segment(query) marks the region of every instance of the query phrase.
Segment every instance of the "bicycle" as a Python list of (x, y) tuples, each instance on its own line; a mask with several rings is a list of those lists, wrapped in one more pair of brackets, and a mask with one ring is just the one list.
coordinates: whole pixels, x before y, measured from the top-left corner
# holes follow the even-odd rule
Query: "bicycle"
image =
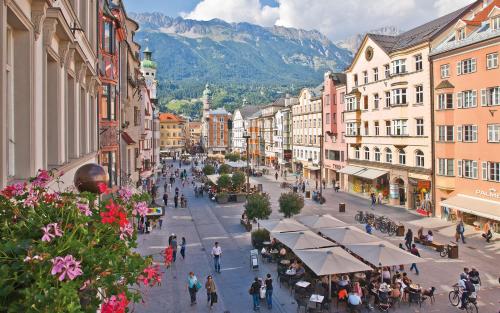
[[(460, 289), (456, 283), (454, 286), (453, 284), (454, 290), (450, 291), (449, 296), (449, 300), (451, 304), (451, 305), (456, 307), (460, 304), (462, 295), (463, 292)], [(471, 296), (469, 296), (465, 305), (465, 309), (467, 313), (478, 313), (478, 310), (476, 302), (477, 302), (475, 297)]]

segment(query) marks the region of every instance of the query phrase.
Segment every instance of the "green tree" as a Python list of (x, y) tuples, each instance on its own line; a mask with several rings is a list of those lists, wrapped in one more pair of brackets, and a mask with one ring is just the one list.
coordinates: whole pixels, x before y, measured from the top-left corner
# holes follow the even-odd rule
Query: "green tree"
[(219, 174), (227, 174), (231, 173), (232, 167), (227, 164), (223, 164), (219, 166)]
[(239, 171), (233, 174), (232, 179), (233, 188), (237, 191), (239, 191), (244, 184), (245, 182), (246, 177), (244, 173)]
[(271, 207), (270, 199), (267, 193), (256, 193), (248, 196), (247, 202), (245, 208), (247, 215), (250, 220), (255, 218), (260, 219), (267, 219), (272, 212)]
[(289, 218), (294, 215), (299, 214), (304, 205), (304, 200), (303, 196), (302, 196), (297, 193), (291, 192), (282, 193), (279, 199), (280, 212), (283, 213), (286, 218)]
[(237, 153), (229, 153), (225, 155), (225, 159), (229, 160), (230, 161), (235, 162), (239, 160), (240, 160), (240, 155)]
[(230, 188), (232, 184), (232, 181), (230, 176), (226, 174), (222, 174), (217, 180), (217, 186), (222, 190)]
[(209, 164), (208, 164), (206, 165), (205, 165), (203, 169), (203, 173), (206, 175), (211, 175), (215, 174), (215, 167)]

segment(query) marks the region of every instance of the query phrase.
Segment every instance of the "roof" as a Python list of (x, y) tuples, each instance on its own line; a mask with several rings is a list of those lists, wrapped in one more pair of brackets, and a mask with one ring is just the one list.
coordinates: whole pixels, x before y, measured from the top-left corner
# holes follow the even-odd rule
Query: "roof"
[(442, 89), (454, 88), (454, 84), (453, 86), (448, 80), (444, 80), (442, 81), (437, 85), (435, 89), (437, 90)]
[(348, 76), (344, 73), (335, 73), (327, 72), (327, 75), (334, 81), (335, 85), (345, 85), (347, 80), (346, 77)]
[(170, 113), (160, 113), (159, 118), (160, 122), (183, 122), (186, 121), (182, 118), (174, 114)]
[(430, 40), (433, 38), (448, 26), (459, 18), (465, 13), (467, 12), (480, 1), (475, 1), (475, 2), (453, 12), (438, 18), (401, 34), (396, 36), (381, 35), (375, 34), (367, 34), (367, 36), (377, 43), (386, 53), (389, 53), (409, 48)]
[(482, 22), (488, 20), (491, 12), (495, 7), (499, 7), (500, 9), (500, 0), (493, 0), (490, 4), (477, 13), (471, 20), (465, 21), (463, 21), (469, 24), (481, 25)]
[(136, 143), (132, 138), (127, 132), (122, 132), (121, 134), (123, 139), (127, 144), (128, 145), (132, 145)]
[(260, 107), (256, 105), (245, 105), (241, 107), (238, 110), (240, 113), (243, 119), (249, 117), (259, 111)]

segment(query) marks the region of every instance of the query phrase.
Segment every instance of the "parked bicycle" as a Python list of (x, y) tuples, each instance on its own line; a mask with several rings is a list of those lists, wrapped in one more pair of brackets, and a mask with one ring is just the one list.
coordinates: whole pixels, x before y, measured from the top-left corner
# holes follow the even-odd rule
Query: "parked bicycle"
[[(452, 306), (457, 306), (460, 304), (462, 295), (462, 291), (460, 289), (457, 284), (453, 285), (454, 289), (454, 290), (450, 291), (449, 296), (449, 300)], [(465, 309), (467, 313), (478, 313), (477, 303), (477, 299), (473, 296), (469, 296), (467, 299), (467, 303), (465, 305)]]

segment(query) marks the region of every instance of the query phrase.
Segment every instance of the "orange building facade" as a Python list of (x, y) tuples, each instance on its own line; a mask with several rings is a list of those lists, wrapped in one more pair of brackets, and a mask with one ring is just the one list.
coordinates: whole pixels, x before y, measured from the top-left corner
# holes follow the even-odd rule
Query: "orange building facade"
[(210, 110), (208, 114), (208, 130), (207, 134), (208, 152), (210, 154), (225, 154), (229, 152), (230, 142), (230, 135), (232, 132), (232, 125), (231, 114), (222, 108), (217, 108), (219, 109)]
[(463, 18), (450, 28), (440, 44), (433, 48), (431, 54), (433, 77), (435, 168), (434, 172), (436, 208), (435, 215), (451, 220), (462, 219), (466, 223), (480, 227), (490, 220), (497, 233), (500, 229), (500, 72), (499, 64), (500, 42), (500, 1), (496, 0)]

